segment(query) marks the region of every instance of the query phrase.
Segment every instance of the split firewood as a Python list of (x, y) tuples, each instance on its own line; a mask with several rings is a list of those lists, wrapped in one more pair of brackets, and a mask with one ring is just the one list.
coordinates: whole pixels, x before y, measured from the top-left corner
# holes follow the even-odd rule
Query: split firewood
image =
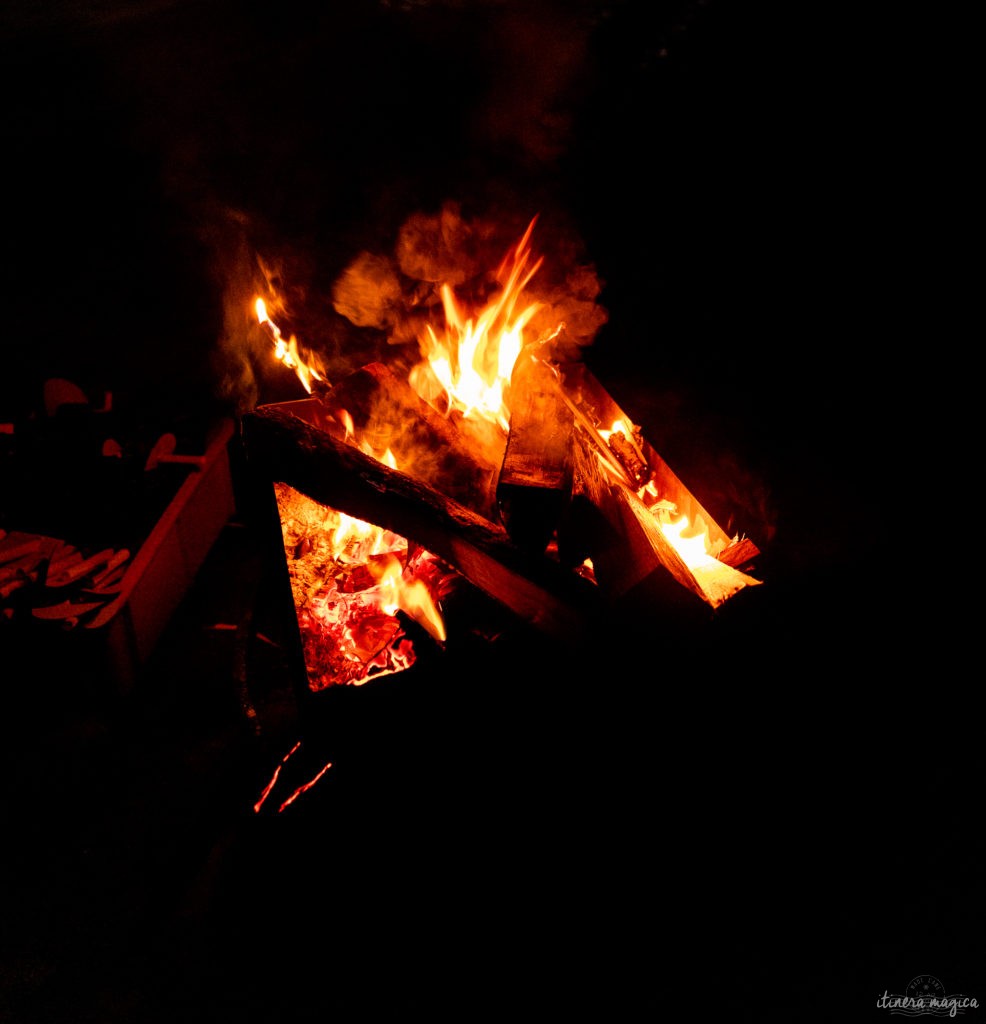
[(559, 529), (559, 553), (564, 564), (576, 564), (587, 558), (591, 560), (595, 578), (608, 598), (612, 599), (626, 592), (662, 563), (641, 529), (628, 529), (621, 510), (623, 495), (632, 493), (621, 471), (616, 471), (600, 452), (597, 439), (580, 427), (573, 433), (573, 475), (570, 506)]
[(406, 380), (382, 363), (371, 363), (349, 375), (330, 389), (319, 391), (318, 400), (335, 421), (322, 419), (319, 425), (334, 436), (343, 437), (350, 422), (358, 440), (380, 456), (388, 450), (402, 472), (447, 494), (462, 504), (487, 517), (495, 517), (495, 478), (502, 455), (502, 438), (497, 438), (498, 446), (477, 444), (475, 434), (463, 428), (463, 422), (442, 415), (419, 396)]
[[(55, 537), (14, 531), (0, 537), (0, 600), (5, 600), (20, 592), (22, 606), (29, 609), (33, 618), (59, 622), (63, 628), (71, 628), (116, 597), (129, 552), (125, 550), (105, 549), (87, 558), (75, 546)], [(11, 618), (15, 613), (14, 606), (3, 609), (4, 617)], [(52, 594), (65, 595), (63, 600), (47, 604)]]
[(545, 346), (535, 345), (523, 350), (515, 363), (510, 382), (510, 425), (504, 458), (497, 483), (497, 497), (503, 520), (509, 534), (521, 546), (543, 553), (555, 531), (569, 493), (571, 481), (571, 453), (574, 415), (560, 392), (558, 371), (547, 362)]
[[(657, 560), (680, 584), (690, 590), (713, 608), (717, 608), (740, 590), (748, 586), (758, 585), (760, 581), (747, 575), (709, 555), (686, 558), (679, 553), (650, 509), (634, 494), (625, 488), (618, 491), (618, 506), (627, 534), (638, 532), (652, 549)], [(707, 534), (707, 523), (699, 522), (700, 534)]]
[(4, 583), (15, 578), (29, 574), (33, 571), (36, 571), (43, 561), (39, 553), (35, 552), (8, 561), (0, 565), (0, 584)]
[(48, 572), (53, 559), (77, 550), (54, 537), (16, 531), (5, 536), (0, 548), (0, 598), (5, 598), (14, 592), (29, 584), (38, 582)]
[(54, 605), (38, 607), (32, 610), (33, 617), (41, 620), (61, 622), (64, 626), (73, 626), (83, 617), (89, 613), (104, 606), (102, 601), (88, 602), (80, 602), (67, 600)]
[(5, 535), (0, 547), (0, 568), (29, 558), (39, 559), (50, 556), (53, 549), (60, 543), (57, 539), (36, 534), (28, 534), (21, 531)]
[[(647, 505), (663, 500), (672, 503), (680, 516), (687, 516), (691, 523), (703, 522), (708, 529), (709, 543), (715, 551), (723, 551), (733, 544), (735, 539), (725, 532), (689, 489), (683, 483), (657, 451), (643, 438), (631, 419), (583, 363), (566, 365), (562, 389), (577, 411), (579, 420), (590, 434), (592, 424), (598, 429), (609, 429), (616, 423), (632, 429), (620, 431), (635, 453), (647, 466)], [(613, 446), (607, 444), (611, 462), (619, 465), (626, 483), (634, 491), (641, 490), (639, 483), (624, 468), (613, 453)], [(744, 560), (748, 562), (760, 552), (750, 540), (744, 549)], [(623, 443), (617, 439), (615, 447), (621, 448)]]
[(4, 600), (33, 581), (25, 574), (18, 576), (14, 576), (0, 582), (0, 600)]
[(106, 588), (114, 586), (120, 582), (125, 574), (127, 569), (126, 563), (130, 556), (129, 549), (119, 549), (109, 560), (104, 568), (92, 577), (93, 588)]
[[(73, 584), (87, 576), (97, 569), (101, 568), (120, 554), (110, 547), (53, 574), (49, 573), (45, 583), (48, 588), (62, 588)], [(129, 553), (125, 553), (126, 558)]]
[[(595, 443), (580, 430), (576, 432), (572, 504), (560, 535), (560, 548), (569, 562), (587, 557), (591, 560), (596, 580), (610, 599), (619, 599), (636, 588), (668, 595), (665, 580), (669, 578), (714, 609), (739, 590), (760, 582), (709, 555), (685, 558), (675, 546), (656, 514), (599, 455)], [(699, 514), (692, 524), (696, 533), (712, 532)], [(678, 511), (676, 504), (667, 499), (657, 502), (659, 512)]]
[(14, 545), (0, 551), (0, 566), (9, 566), (29, 560), (35, 560), (41, 556), (41, 540), (39, 538), (34, 540), (14, 546)]
[(45, 578), (57, 577), (66, 572), (84, 560), (84, 556), (78, 549), (66, 545), (53, 554), (47, 562), (45, 569)]
[(394, 532), (423, 546), (478, 588), (536, 628), (573, 644), (587, 635), (587, 625), (601, 610), (599, 592), (591, 583), (566, 570), (551, 559), (524, 551), (511, 540), (505, 529), (425, 483), (389, 467), (304, 420), (305, 403), (294, 402), (291, 411), (275, 406), (263, 406), (243, 418), (246, 447), (253, 469), (268, 479), (286, 483), (319, 503)]
[(747, 568), (751, 566), (754, 560), (760, 553), (758, 547), (748, 538), (743, 537), (736, 539), (724, 548), (716, 556), (719, 561), (739, 569)]

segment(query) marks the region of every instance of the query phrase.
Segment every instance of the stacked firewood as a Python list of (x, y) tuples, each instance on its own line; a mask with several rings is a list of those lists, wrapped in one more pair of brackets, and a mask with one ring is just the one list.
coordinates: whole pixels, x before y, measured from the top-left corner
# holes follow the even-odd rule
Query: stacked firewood
[(130, 558), (129, 549), (108, 547), (92, 552), (56, 537), (21, 531), (0, 530), (0, 615), (9, 620), (20, 614), (30, 614), (34, 619), (52, 622), (69, 629), (94, 620), (104, 608), (120, 594)]
[[(257, 471), (290, 485), (319, 503), (406, 536), (436, 555), (488, 595), (540, 630), (567, 640), (583, 635), (615, 604), (627, 602), (659, 614), (663, 604), (713, 610), (758, 580), (749, 574), (759, 549), (746, 537), (727, 535), (648, 443), (630, 419), (583, 364), (557, 364), (537, 345), (523, 351), (510, 379), (510, 431), (493, 450), (476, 444), (469, 421), (438, 415), (400, 377), (373, 363), (310, 399), (259, 407), (244, 420), (248, 456)], [(708, 557), (689, 564), (668, 538), (662, 524), (687, 518), (692, 534), (706, 533)], [(379, 435), (396, 455), (397, 470), (354, 444), (354, 436)]]

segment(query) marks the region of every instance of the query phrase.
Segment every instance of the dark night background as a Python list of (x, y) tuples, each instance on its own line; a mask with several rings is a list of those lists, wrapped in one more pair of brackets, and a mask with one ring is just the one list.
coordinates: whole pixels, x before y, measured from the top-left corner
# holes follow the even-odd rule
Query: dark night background
[[(311, 799), (295, 819), (241, 820), (245, 784), (264, 761), (224, 717), (220, 682), (200, 698), (183, 682), (180, 628), (131, 707), (81, 711), (87, 729), (46, 723), (30, 701), (7, 718), (6, 793), (14, 812), (5, 850), (0, 1019), (14, 1021), (303, 1020), (378, 1011), (589, 1010), (606, 1020), (654, 1012), (676, 1019), (874, 1020), (876, 997), (931, 972), (950, 990), (986, 999), (982, 961), (982, 753), (962, 650), (969, 614), (949, 568), (916, 529), (931, 514), (954, 523), (962, 400), (942, 410), (926, 317), (938, 302), (935, 271), (913, 268), (938, 249), (933, 222), (956, 198), (929, 179), (952, 141), (951, 26), (917, 15), (706, 2), (432, 2), (307, 4), (303, 3), (8, 4), (1, 16), (4, 190), (0, 422), (31, 414), (46, 378), (60, 376), (161, 421), (220, 414), (225, 274), (243, 237), (278, 254), (315, 306), (357, 250), (385, 245), (408, 215), (455, 199), (471, 209), (565, 225), (596, 267), (608, 320), (585, 358), (659, 452), (710, 509), (726, 508), (762, 548), (763, 601), (696, 657), (679, 646), (660, 670), (636, 649), (586, 663), (570, 697), (543, 682), (536, 652), (525, 674), (551, 694), (516, 698), (477, 678), (477, 695), (427, 705), (456, 722), (414, 721), (432, 743), (415, 775), (389, 789), (398, 758)], [(4, 664), (3, 691), (46, 685), (44, 670)], [(513, 752), (500, 779), (470, 745)], [(165, 809), (119, 780), (155, 776)], [(55, 769), (30, 752), (33, 733), (46, 737)], [(229, 672), (220, 653), (191, 674)]]

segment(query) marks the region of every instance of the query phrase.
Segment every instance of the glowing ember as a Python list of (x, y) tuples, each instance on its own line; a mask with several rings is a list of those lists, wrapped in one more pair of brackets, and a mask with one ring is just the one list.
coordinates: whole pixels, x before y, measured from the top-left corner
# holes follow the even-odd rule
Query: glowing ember
[(326, 763), (312, 779), (301, 785), (288, 797), (282, 802), (278, 809), (278, 813), (282, 812), (296, 800), (300, 796), (315, 785), (333, 765), (332, 761)]
[(434, 556), (420, 548), (411, 553), (407, 540), (389, 531), (319, 505), (282, 483), (275, 487), (291, 583), (311, 690), (319, 690), (334, 684), (360, 685), (372, 679), (405, 670), (415, 663), (414, 647), (403, 631), (398, 613), (407, 615), (441, 643), (447, 638), (438, 603), (454, 583), (454, 574), (439, 566)]
[[(294, 745), (276, 766), (271, 778), (253, 808), (255, 813), (259, 813), (277, 783), (283, 769), (301, 746), (301, 741), (297, 741)], [(310, 780), (296, 787), (290, 795), (282, 801), (278, 808), (278, 813), (282, 812), (293, 803), (305, 792), (312, 788), (326, 773), (334, 765), (330, 760)]]
[(305, 361), (300, 355), (296, 337), (292, 334), (289, 339), (285, 340), (279, 327), (269, 317), (265, 301), (259, 297), (255, 300), (255, 310), (259, 324), (266, 330), (274, 344), (274, 352), (275, 358), (294, 371), (307, 392), (311, 393), (313, 380), (328, 383), (314, 361)]
[[(451, 571), (437, 576), (424, 568), (435, 560), (428, 552), (418, 551), (410, 558), (406, 539), (374, 525), (309, 501), (289, 488), (278, 486), (276, 490), (288, 563), (311, 688), (317, 690), (333, 684), (361, 684), (378, 677), (406, 670), (416, 661), (413, 646), (401, 628), (398, 611), (410, 617), (441, 643), (446, 639), (444, 624), (436, 602), (452, 581)], [(294, 335), (286, 342), (279, 328), (270, 318), (263, 298), (255, 299), (257, 319), (274, 341), (276, 358), (294, 371), (310, 394), (313, 380), (327, 383), (315, 365), (301, 359)], [(389, 447), (381, 452), (356, 436), (352, 418), (344, 409), (338, 414), (348, 442), (394, 470), (398, 462)]]
[(508, 428), (509, 416), (505, 400), (513, 366), (524, 344), (524, 330), (541, 305), (537, 302), (518, 308), (523, 290), (543, 263), (541, 257), (533, 262), (529, 244), (534, 225), (533, 220), (522, 238), (505, 258), (496, 275), (501, 291), (473, 318), (461, 309), (450, 285), (442, 284), (441, 295), (446, 324), (444, 332), (438, 333), (429, 324), (420, 340), (423, 361), (412, 369), (409, 380), (420, 396), (434, 405), (443, 400), (447, 410), (457, 410), (467, 417), (480, 417)]
[(294, 755), (301, 745), (301, 741), (298, 741), (277, 765), (270, 780), (264, 789), (258, 800), (254, 806), (254, 812), (259, 813), (263, 805), (266, 801), (277, 782), (282, 769), (289, 759)]
[(602, 429), (598, 432), (606, 441), (610, 441), (613, 435), (618, 434), (622, 434), (625, 438), (633, 437), (633, 426), (627, 421), (623, 419), (616, 419), (608, 430)]

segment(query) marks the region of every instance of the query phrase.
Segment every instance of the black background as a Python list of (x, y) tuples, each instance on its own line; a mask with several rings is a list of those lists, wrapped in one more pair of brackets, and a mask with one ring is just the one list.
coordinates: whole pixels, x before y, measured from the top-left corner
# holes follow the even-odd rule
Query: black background
[[(447, 201), (564, 221), (599, 270), (608, 320), (586, 358), (654, 445), (711, 509), (725, 503), (762, 548), (770, 595), (708, 664), (678, 655), (672, 672), (601, 658), (588, 687), (646, 687), (653, 732), (633, 722), (641, 698), (600, 697), (610, 736), (597, 746), (617, 766), (601, 773), (577, 827), (578, 767), (562, 786), (560, 834), (594, 852), (563, 870), (564, 846), (530, 797), (515, 820), (502, 808), (496, 853), (514, 866), (500, 893), (509, 910), (493, 915), (494, 895), (475, 896), (483, 843), (453, 872), (464, 898), (442, 895), (440, 912), (421, 894), (403, 908), (421, 927), (451, 930), (468, 942), (496, 916), (500, 942), (522, 948), (525, 968), (465, 969), (452, 934), (439, 944), (472, 1006), (519, 1004), (530, 981), (546, 1013), (593, 993), (601, 1012), (613, 1006), (730, 1018), (869, 1019), (876, 996), (928, 971), (953, 990), (986, 997), (975, 924), (981, 909), (981, 753), (963, 648), (971, 624), (953, 555), (942, 555), (923, 530), (930, 516), (969, 544), (964, 505), (962, 372), (945, 355), (944, 251), (935, 226), (961, 207), (961, 159), (950, 176), (963, 62), (958, 28), (921, 12), (776, 11), (761, 3), (454, 3), (236, 4), (8, 5), (3, 17), (4, 195), (0, 420), (36, 409), (43, 380), (58, 375), (170, 415), (225, 409), (216, 387), (230, 210), (301, 269), (315, 302), (357, 250), (385, 244), (409, 214)], [(389, 931), (381, 896), (366, 935), (388, 967), (406, 958), (390, 1006), (437, 1008), (452, 987), (441, 962), (410, 955), (418, 934)], [(281, 873), (309, 855), (311, 831), (262, 840)], [(529, 896), (550, 891), (543, 951), (512, 885)], [(308, 924), (329, 937), (303, 963), (309, 981), (346, 941), (320, 919)], [(536, 763), (510, 777), (513, 790), (537, 793), (558, 770)], [(592, 737), (556, 749), (576, 762), (592, 754)], [(12, 963), (24, 963), (13, 926), (3, 938)], [(411, 861), (433, 887), (443, 875), (423, 858)], [(546, 968), (552, 947), (578, 969)], [(514, 857), (525, 836), (536, 851), (527, 863)], [(263, 904), (271, 932), (285, 921)], [(315, 1013), (318, 986), (301, 986)], [(622, 734), (635, 753), (617, 758)], [(5, 976), (23, 987), (23, 965)]]

